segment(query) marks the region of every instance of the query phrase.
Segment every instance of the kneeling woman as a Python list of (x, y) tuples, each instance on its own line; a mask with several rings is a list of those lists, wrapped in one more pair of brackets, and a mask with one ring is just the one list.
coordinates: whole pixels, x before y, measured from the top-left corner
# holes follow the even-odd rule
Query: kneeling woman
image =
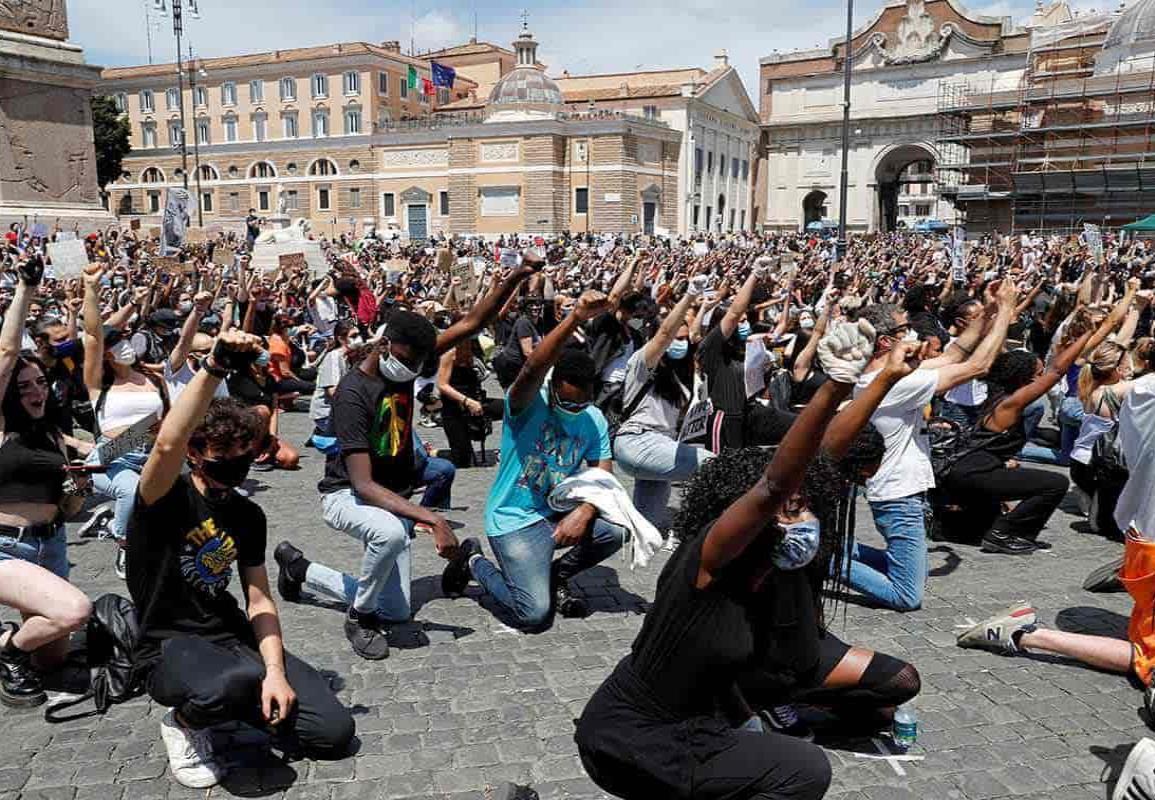
[[(825, 459), (843, 455), (891, 386), (912, 369), (904, 360), (909, 350), (897, 347), (882, 375), (831, 423), (840, 402), (847, 398), (873, 347), (873, 330), (863, 322), (863, 330), (847, 324), (836, 327), (819, 345), (824, 369), (830, 377), (797, 419), (767, 468), (748, 451), (722, 456), (704, 465), (689, 486), (682, 507), (695, 510), (680, 516), (675, 530), (684, 542), (662, 571), (654, 604), (631, 651), (591, 699), (579, 721), (575, 737), (585, 769), (602, 788), (627, 800), (657, 798), (821, 798), (831, 779), (830, 765), (820, 748), (794, 738), (742, 728), (753, 715), (739, 687), (748, 676), (769, 669), (812, 677), (819, 669), (824, 632), (818, 598), (834, 561), (845, 551), (844, 528), (835, 508), (817, 506), (806, 497), (818, 475), (808, 469), (822, 447)], [(864, 668), (841, 669), (841, 663), (832, 671), (848, 690), (855, 684), (844, 676)], [(711, 512), (695, 530), (681, 527), (703, 508)], [(852, 650), (855, 659), (869, 664), (874, 654)], [(917, 692), (917, 675), (911, 667), (911, 684)]]

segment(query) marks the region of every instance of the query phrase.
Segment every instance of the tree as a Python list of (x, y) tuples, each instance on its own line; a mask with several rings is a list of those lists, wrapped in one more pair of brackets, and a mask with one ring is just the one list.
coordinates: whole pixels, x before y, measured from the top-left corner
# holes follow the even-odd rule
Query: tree
[(118, 111), (114, 98), (107, 96), (92, 96), (91, 101), (97, 169), (98, 184), (102, 192), (107, 184), (121, 177), (123, 159), (131, 151), (130, 138), (131, 128), (127, 117)]

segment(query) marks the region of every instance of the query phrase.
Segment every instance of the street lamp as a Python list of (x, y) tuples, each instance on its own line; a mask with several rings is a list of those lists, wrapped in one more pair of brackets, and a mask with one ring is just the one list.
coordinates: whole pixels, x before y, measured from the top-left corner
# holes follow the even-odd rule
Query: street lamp
[(182, 0), (172, 0), (173, 29), (176, 42), (176, 56), (178, 85), (180, 124), (180, 144), (181, 155), (183, 188), (187, 191), (188, 187), (187, 130), (186, 121), (185, 102), (183, 90), (183, 56), (181, 42), (183, 31), (183, 17)]
[[(194, 150), (194, 167), (196, 175), (197, 198), (196, 202), (198, 226), (203, 228), (203, 213), (202, 202), (203, 198), (201, 182), (201, 173), (199, 157), (199, 140), (194, 122), (194, 134), (193, 138)], [(189, 71), (190, 91), (193, 95), (195, 104), (196, 88), (197, 90), (196, 80), (198, 76), (202, 78), (207, 77), (207, 73), (203, 68), (197, 69), (191, 43), (189, 49)]]
[(839, 235), (836, 247), (836, 257), (839, 262), (844, 259), (848, 248), (847, 231), (848, 160), (850, 129), (851, 85), (851, 47), (853, 31), (853, 0), (847, 0), (847, 16), (846, 35), (843, 58), (844, 86), (841, 165), (840, 184)]

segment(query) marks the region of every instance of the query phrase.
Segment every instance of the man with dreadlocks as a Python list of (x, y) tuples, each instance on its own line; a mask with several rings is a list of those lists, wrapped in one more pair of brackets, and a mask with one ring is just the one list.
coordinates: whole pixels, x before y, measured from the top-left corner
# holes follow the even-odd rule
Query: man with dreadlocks
[[(630, 652), (591, 699), (579, 721), (575, 737), (585, 769), (603, 789), (628, 800), (659, 797), (748, 799), (769, 797), (811, 800), (824, 796), (832, 776), (826, 755), (815, 745), (765, 729), (748, 704), (743, 688), (765, 686), (767, 674), (784, 677), (794, 686), (816, 685), (861, 703), (872, 697), (877, 705), (901, 703), (919, 691), (918, 674), (910, 665), (843, 645), (825, 633), (819, 598), (825, 582), (841, 583), (839, 564), (846, 549), (845, 505), (827, 495), (836, 467), (891, 386), (911, 371), (906, 345), (898, 344), (873, 384), (835, 417), (873, 351), (875, 334), (868, 322), (837, 325), (818, 345), (823, 368), (829, 378), (799, 416), (768, 466), (762, 450), (727, 451), (702, 467), (688, 485), (674, 529), (683, 543), (662, 571), (654, 603)], [(876, 447), (872, 464), (843, 460), (836, 485), (847, 486), (847, 471), (858, 479), (881, 459)]]

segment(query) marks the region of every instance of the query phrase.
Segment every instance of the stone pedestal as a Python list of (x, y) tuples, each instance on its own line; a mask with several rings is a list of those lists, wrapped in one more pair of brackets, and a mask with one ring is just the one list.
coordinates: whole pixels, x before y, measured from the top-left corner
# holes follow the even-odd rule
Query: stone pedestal
[(291, 223), (290, 217), (286, 215), (273, 215), (266, 218), (268, 223), (268, 228), (275, 230), (280, 230), (287, 229)]
[(79, 228), (82, 233), (104, 228), (115, 220), (100, 204), (89, 99), (100, 78), (100, 68), (85, 64), (82, 48), (67, 41), (68, 31), (64, 0), (0, 0), (0, 223), (5, 229), (12, 222), (41, 223), (66, 229)]

